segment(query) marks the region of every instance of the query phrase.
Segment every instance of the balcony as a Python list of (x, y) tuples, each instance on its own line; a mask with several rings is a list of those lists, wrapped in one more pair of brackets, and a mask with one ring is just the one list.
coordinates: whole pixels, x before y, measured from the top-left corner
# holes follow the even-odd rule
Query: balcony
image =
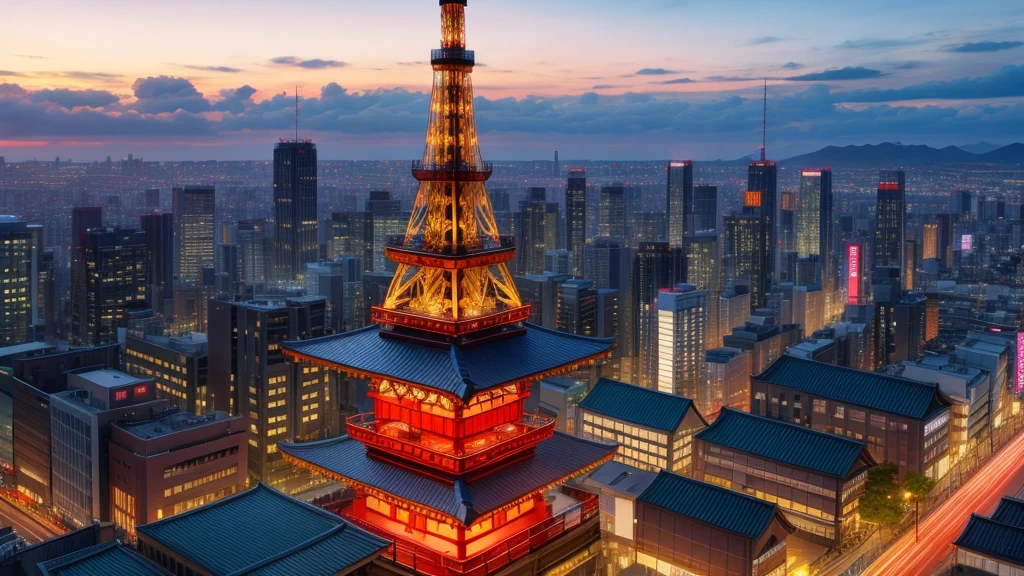
[(489, 162), (483, 162), (479, 164), (472, 164), (464, 162), (426, 163), (419, 161), (414, 161), (412, 165), (412, 174), (417, 181), (468, 182), (483, 182), (489, 179), (493, 171), (493, 165)]
[(418, 541), (410, 537), (398, 536), (394, 532), (407, 532), (397, 525), (386, 526), (357, 517), (349, 512), (355, 511), (346, 501), (341, 509), (332, 510), (357, 526), (380, 536), (393, 543), (381, 554), (382, 558), (428, 576), (484, 576), (497, 572), (523, 558), (540, 550), (559, 538), (573, 531), (596, 517), (599, 510), (599, 500), (597, 495), (562, 485), (558, 490), (560, 497), (576, 503), (566, 508), (538, 513), (539, 517), (532, 526), (522, 529), (520, 524), (508, 525), (482, 538), (487, 540), (486, 547), (464, 558), (455, 558), (450, 554), (437, 551), (428, 546), (429, 541), (425, 539)]
[(555, 419), (536, 415), (526, 415), (518, 422), (499, 425), (487, 432), (472, 436), (462, 441), (464, 447), (458, 452), (452, 439), (430, 433), (412, 430), (405, 422), (391, 421), (377, 421), (373, 412), (354, 416), (347, 419), (347, 430), (350, 437), (364, 443), (368, 448), (377, 449), (447, 474), (461, 475), (478, 470), (508, 456), (531, 448), (554, 435)]
[(457, 270), (494, 265), (511, 260), (515, 254), (515, 238), (511, 236), (500, 236), (496, 239), (488, 236), (477, 239), (474, 243), (463, 242), (453, 246), (449, 244), (441, 249), (428, 249), (424, 247), (421, 236), (415, 236), (407, 240), (405, 236), (391, 236), (387, 241), (385, 248), (386, 257), (394, 262), (419, 267), (440, 268), (450, 270)]

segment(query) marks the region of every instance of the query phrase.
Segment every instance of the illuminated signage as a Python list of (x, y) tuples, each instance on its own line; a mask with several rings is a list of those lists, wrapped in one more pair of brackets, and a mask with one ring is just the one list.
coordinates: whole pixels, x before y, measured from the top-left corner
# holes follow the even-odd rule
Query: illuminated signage
[(744, 206), (751, 207), (761, 207), (761, 192), (754, 190), (749, 190), (744, 192)]
[(884, 191), (899, 191), (899, 182), (880, 182), (878, 188), (879, 190)]
[(123, 401), (127, 399), (128, 395), (128, 391), (126, 390), (119, 390), (115, 391), (115, 401)]
[(821, 172), (819, 171), (803, 171), (802, 174), (803, 177), (819, 177), (821, 176)]
[(860, 271), (861, 267), (861, 245), (851, 243), (848, 247), (847, 261), (848, 265), (848, 275), (847, 282), (848, 304), (855, 305), (859, 303), (860, 281), (861, 275)]
[(1016, 363), (1015, 386), (1015, 393), (1019, 394), (1024, 392), (1024, 332), (1017, 332), (1017, 339)]
[(137, 396), (141, 396), (146, 394), (148, 390), (148, 386), (146, 385), (139, 385), (135, 387), (134, 391), (134, 395)]
[(924, 433), (925, 436), (930, 435), (942, 427), (946, 425), (949, 419), (949, 412), (947, 411), (930, 422), (926, 423)]
[(961, 250), (968, 251), (973, 249), (973, 235), (965, 234), (961, 236)]

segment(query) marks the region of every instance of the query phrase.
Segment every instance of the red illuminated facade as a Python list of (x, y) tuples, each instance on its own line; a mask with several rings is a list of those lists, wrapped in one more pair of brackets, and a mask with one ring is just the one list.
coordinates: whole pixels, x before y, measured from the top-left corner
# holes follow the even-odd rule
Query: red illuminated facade
[(862, 278), (862, 246), (859, 244), (849, 244), (847, 248), (847, 276), (848, 304), (853, 305), (859, 304), (860, 296), (860, 289)]
[(615, 342), (555, 332), (527, 324), (531, 307), (522, 303), (506, 263), (516, 255), (513, 240), (499, 235), (484, 183), (492, 172), (478, 149), (470, 78), (475, 55), (465, 47), (465, 0), (441, 0), (442, 48), (431, 52), (434, 81), (425, 153), (411, 171), (420, 184), (406, 235), (388, 240), (385, 256), (399, 265), (385, 301), (371, 311), (377, 326), (318, 339), (282, 344), (282, 350), (294, 360), (321, 366), (367, 380), (374, 411), (347, 419), (348, 436), (328, 441), (277, 445), (286, 460), (346, 485), (346, 496), (318, 503), (393, 543), (383, 559), (418, 573), (436, 575), (518, 573), (543, 568), (566, 554), (551, 552), (598, 535), (596, 496), (563, 486), (564, 482), (611, 459), (616, 447), (555, 433), (555, 419), (526, 413), (524, 406), (534, 380), (566, 373), (608, 357)]

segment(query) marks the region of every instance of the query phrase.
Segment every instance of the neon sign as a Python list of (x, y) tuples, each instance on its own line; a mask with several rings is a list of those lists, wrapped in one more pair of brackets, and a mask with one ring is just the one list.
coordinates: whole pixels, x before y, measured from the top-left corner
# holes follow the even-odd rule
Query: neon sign
[(859, 244), (850, 244), (848, 247), (847, 261), (848, 265), (848, 304), (855, 305), (859, 303), (860, 289), (861, 247)]
[(1019, 394), (1024, 392), (1024, 332), (1017, 332), (1017, 339), (1016, 363), (1015, 386), (1015, 393)]
[(127, 399), (128, 395), (128, 391), (126, 390), (119, 390), (115, 391), (115, 401), (123, 401)]
[(146, 385), (139, 385), (135, 387), (134, 391), (134, 395), (137, 396), (141, 396), (146, 394), (148, 390), (148, 386)]

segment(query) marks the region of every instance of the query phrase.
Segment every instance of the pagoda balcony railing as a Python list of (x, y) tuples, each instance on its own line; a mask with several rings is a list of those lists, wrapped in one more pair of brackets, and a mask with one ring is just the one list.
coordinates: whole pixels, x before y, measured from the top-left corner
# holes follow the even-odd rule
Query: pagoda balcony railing
[(496, 543), (488, 549), (462, 560), (454, 559), (407, 539), (396, 536), (371, 523), (341, 513), (350, 522), (392, 543), (380, 556), (396, 564), (407, 567), (419, 574), (430, 576), (484, 576), (492, 574), (542, 548), (594, 518), (599, 513), (599, 499), (597, 495), (563, 485), (560, 491), (580, 501), (579, 503), (540, 523)]
[(510, 235), (503, 235), (498, 237), (497, 241), (490, 237), (485, 237), (482, 242), (474, 244), (462, 243), (456, 246), (447, 245), (444, 250), (429, 250), (424, 248), (422, 237), (415, 236), (407, 241), (405, 235), (394, 235), (389, 237), (386, 242), (386, 247), (420, 251), (443, 256), (463, 256), (488, 251), (515, 248), (515, 237)]
[(515, 238), (511, 236), (501, 236), (497, 238), (485, 237), (472, 243), (461, 243), (455, 246), (449, 245), (438, 248), (426, 248), (420, 235), (408, 239), (404, 236), (390, 236), (385, 245), (385, 256), (394, 262), (419, 267), (441, 268), (451, 270), (491, 266), (511, 260), (515, 255)]
[[(454, 448), (450, 451), (426, 445), (422, 433), (402, 432), (395, 436), (384, 433), (383, 427), (395, 421), (378, 421), (372, 412), (349, 417), (346, 421), (348, 435), (371, 448), (375, 448), (421, 465), (452, 475), (462, 475), (495, 463), (499, 459), (531, 448), (540, 442), (553, 436), (556, 420), (550, 417), (527, 414), (519, 421), (510, 425), (515, 427), (515, 432), (493, 431), (471, 437), (468, 441), (492, 435), (493, 441), (485, 442), (478, 448), (457, 453)], [(430, 438), (442, 438), (431, 435)]]
[(493, 171), (493, 164), (489, 162), (473, 163), (463, 162), (426, 163), (418, 160), (412, 162), (412, 176), (419, 181), (442, 181), (483, 182), (489, 179)]
[(431, 64), (451, 64), (473, 66), (475, 62), (475, 51), (463, 48), (442, 48), (431, 50)]

